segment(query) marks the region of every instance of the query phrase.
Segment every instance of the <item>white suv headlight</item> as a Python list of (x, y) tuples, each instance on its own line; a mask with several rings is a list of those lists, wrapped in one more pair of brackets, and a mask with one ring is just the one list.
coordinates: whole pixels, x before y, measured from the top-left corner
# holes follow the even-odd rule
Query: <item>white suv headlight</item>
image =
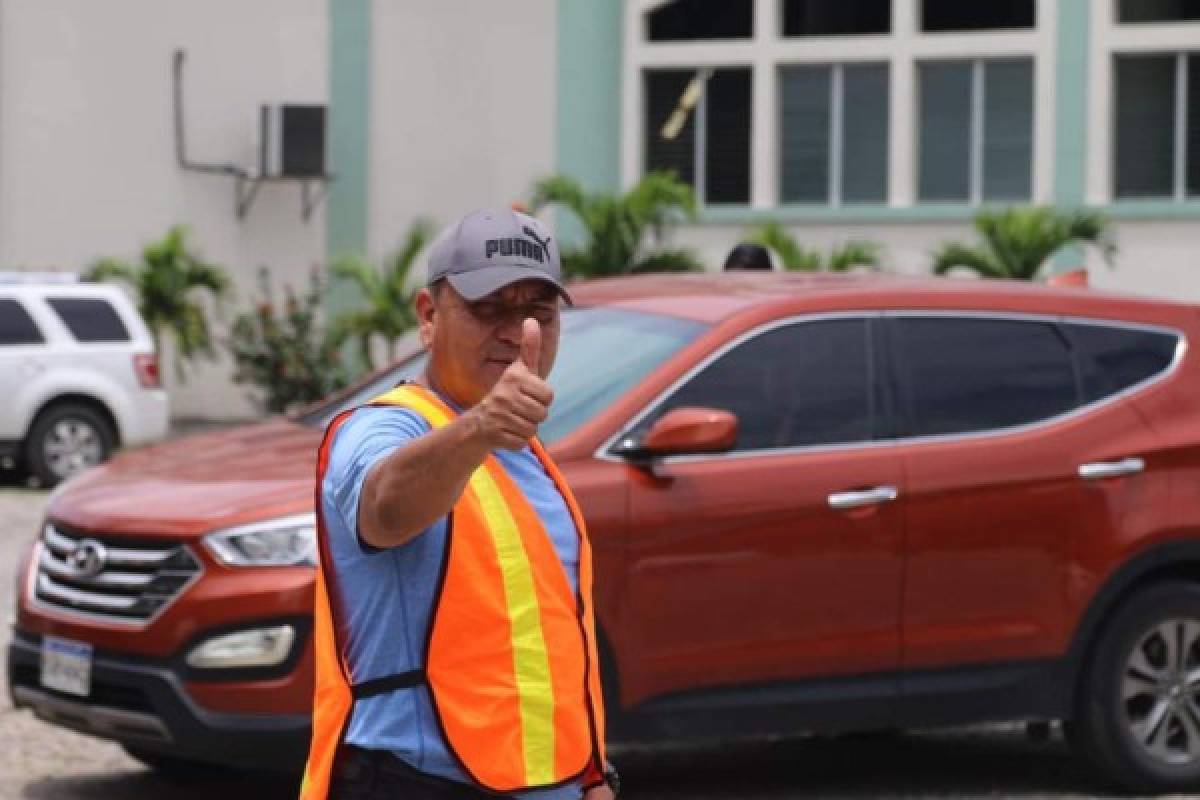
[(264, 521), (212, 533), (204, 537), (204, 544), (219, 561), (232, 567), (316, 565), (316, 523), (314, 514), (308, 513)]

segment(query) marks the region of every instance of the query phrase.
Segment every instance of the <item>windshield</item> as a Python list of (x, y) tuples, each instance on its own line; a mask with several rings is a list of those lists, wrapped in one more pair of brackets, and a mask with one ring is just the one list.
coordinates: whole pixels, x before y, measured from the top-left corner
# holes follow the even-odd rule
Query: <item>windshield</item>
[[(539, 436), (544, 443), (550, 444), (569, 434), (637, 383), (656, 367), (696, 337), (706, 327), (701, 323), (653, 314), (599, 307), (564, 310), (562, 317), (562, 331), (558, 354), (549, 381), (556, 395), (549, 416), (539, 429)], [(323, 428), (342, 410), (364, 404), (402, 381), (416, 378), (423, 372), (427, 355), (419, 353), (399, 364), (377, 375), (336, 400), (312, 410), (298, 419), (302, 424)]]

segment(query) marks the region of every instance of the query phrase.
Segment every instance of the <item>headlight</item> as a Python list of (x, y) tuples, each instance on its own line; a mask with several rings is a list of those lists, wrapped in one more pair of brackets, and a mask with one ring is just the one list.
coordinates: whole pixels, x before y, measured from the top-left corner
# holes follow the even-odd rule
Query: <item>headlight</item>
[(287, 566), (316, 564), (316, 531), (315, 514), (309, 513), (265, 521), (213, 533), (204, 537), (204, 544), (220, 562), (230, 566)]
[(202, 669), (221, 668), (237, 668), (275, 666), (286, 660), (290, 652), (295, 636), (295, 630), (290, 624), (235, 632), (215, 636), (203, 642), (188, 653), (186, 660), (189, 666)]

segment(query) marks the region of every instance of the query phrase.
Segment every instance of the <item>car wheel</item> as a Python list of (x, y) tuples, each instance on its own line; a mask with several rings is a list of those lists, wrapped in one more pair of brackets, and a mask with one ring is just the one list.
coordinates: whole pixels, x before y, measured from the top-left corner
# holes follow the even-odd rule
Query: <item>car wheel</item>
[(1179, 582), (1159, 584), (1136, 594), (1117, 611), (1103, 630), (1090, 659), (1085, 663), (1076, 718), (1066, 727), (1067, 739), (1099, 772), (1126, 790), (1151, 793), (1186, 792), (1200, 789), (1200, 586)]
[(25, 442), (25, 461), (31, 473), (46, 487), (52, 487), (82, 470), (100, 463), (110, 457), (115, 445), (115, 432), (112, 426), (99, 412), (85, 405), (66, 403), (52, 406), (44, 411), (36, 419)]

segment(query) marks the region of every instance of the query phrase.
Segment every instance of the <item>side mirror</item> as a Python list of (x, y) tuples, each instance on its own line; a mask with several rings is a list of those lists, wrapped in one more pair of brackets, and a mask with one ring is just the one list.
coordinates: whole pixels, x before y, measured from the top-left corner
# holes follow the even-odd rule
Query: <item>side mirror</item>
[(736, 415), (728, 411), (708, 408), (683, 407), (672, 410), (656, 421), (644, 437), (628, 454), (646, 457), (722, 452), (731, 449), (736, 442), (739, 424)]

